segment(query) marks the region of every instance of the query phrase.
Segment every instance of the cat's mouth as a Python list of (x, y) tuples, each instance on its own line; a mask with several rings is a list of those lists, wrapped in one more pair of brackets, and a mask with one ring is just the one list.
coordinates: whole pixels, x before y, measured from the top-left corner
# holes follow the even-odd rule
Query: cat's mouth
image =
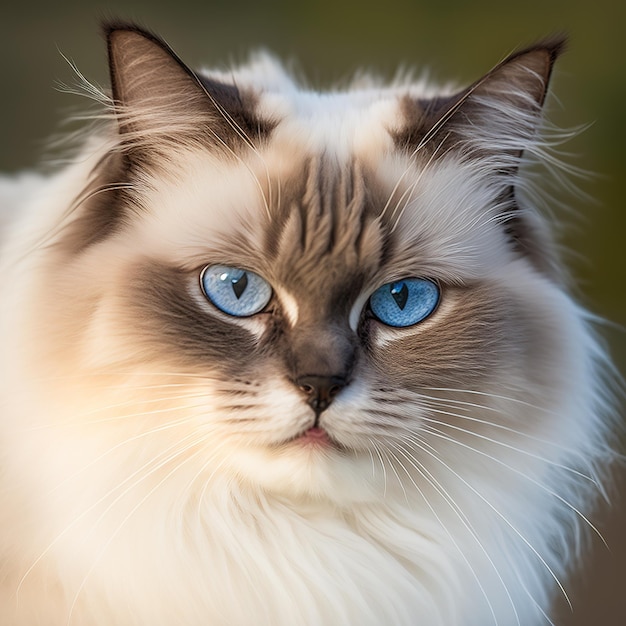
[(305, 430), (286, 442), (288, 444), (302, 446), (311, 449), (329, 450), (332, 449), (338, 450), (343, 447), (333, 439), (325, 429), (316, 425)]
[(317, 426), (309, 428), (295, 440), (308, 444), (325, 446), (333, 444), (326, 430)]

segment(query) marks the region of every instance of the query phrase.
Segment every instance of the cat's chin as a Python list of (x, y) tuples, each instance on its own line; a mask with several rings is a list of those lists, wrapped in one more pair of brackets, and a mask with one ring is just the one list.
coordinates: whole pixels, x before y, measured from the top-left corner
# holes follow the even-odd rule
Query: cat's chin
[(251, 487), (286, 496), (300, 498), (321, 498), (343, 502), (365, 502), (379, 499), (384, 487), (383, 478), (373, 471), (370, 454), (348, 450), (321, 428), (311, 428), (277, 446), (254, 446), (235, 450), (230, 453), (228, 459), (229, 470), (235, 472), (239, 479)]

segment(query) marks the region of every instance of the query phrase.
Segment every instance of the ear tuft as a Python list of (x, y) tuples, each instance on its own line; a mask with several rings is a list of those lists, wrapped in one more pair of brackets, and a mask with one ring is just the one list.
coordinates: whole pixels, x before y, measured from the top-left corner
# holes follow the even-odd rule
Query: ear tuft
[(543, 107), (555, 61), (565, 49), (566, 41), (565, 36), (558, 36), (541, 42), (512, 54), (494, 68), (467, 90), (467, 95), (469, 99), (482, 97), (508, 100), (514, 106), (518, 106), (521, 110), (530, 112), (539, 110)]
[(118, 25), (107, 26), (107, 42), (112, 91), (121, 132), (135, 136), (130, 140), (146, 139), (162, 134), (165, 128), (174, 134), (185, 136), (192, 127), (197, 132), (209, 122), (209, 102), (206, 94), (194, 73), (185, 66), (166, 43), (156, 36), (133, 25)]
[(415, 152), (422, 150), (431, 154), (435, 151), (441, 154), (453, 149), (468, 155), (476, 154), (483, 158), (490, 155), (507, 160), (517, 160), (535, 136), (538, 127), (555, 61), (565, 48), (566, 40), (565, 36), (556, 36), (516, 52), (509, 56), (468, 88), (454, 95), (423, 101), (405, 98), (402, 104), (406, 124), (394, 137), (397, 145)]
[(550, 251), (554, 249), (541, 219), (527, 204), (528, 194), (534, 192), (532, 181), (521, 175), (519, 169), (524, 155), (542, 162), (549, 144), (544, 132), (542, 114), (555, 61), (565, 49), (565, 36), (557, 36), (513, 53), (465, 90), (452, 95), (422, 101), (406, 96), (401, 102), (405, 124), (394, 136), (396, 145), (417, 158), (440, 159), (449, 155), (459, 160), (468, 160), (490, 181), (507, 235), (514, 247), (528, 258), (542, 272), (559, 280), (558, 266)]
[(234, 149), (243, 144), (252, 145), (254, 134), (270, 128), (254, 116), (255, 98), (250, 94), (242, 94), (235, 85), (223, 83), (198, 75), (183, 62), (164, 40), (135, 24), (112, 21), (104, 26), (107, 43), (112, 92), (122, 143), (127, 151), (162, 154), (171, 154), (172, 148), (198, 145), (232, 155)]

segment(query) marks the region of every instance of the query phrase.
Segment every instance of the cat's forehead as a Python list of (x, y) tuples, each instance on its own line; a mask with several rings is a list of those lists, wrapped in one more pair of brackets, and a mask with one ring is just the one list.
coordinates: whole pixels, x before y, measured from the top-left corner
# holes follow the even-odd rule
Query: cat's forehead
[(338, 161), (336, 156), (323, 153), (304, 155), (287, 177), (268, 181), (269, 188), (274, 187), (273, 200), (260, 244), (267, 271), (300, 300), (305, 300), (308, 294), (324, 294), (332, 300), (342, 300), (348, 291), (358, 289), (378, 273), (392, 254), (393, 242), (381, 209), (384, 205), (386, 191), (372, 180), (361, 162), (357, 159)]
[(255, 112), (261, 119), (280, 120), (273, 130), (272, 139), (277, 144), (292, 144), (296, 140), (300, 149), (312, 153), (323, 152), (343, 160), (355, 154), (362, 158), (369, 152), (380, 154), (393, 150), (393, 133), (403, 127), (405, 115), (400, 95), (391, 89), (326, 92), (297, 91), (286, 94), (272, 93), (260, 93), (255, 103)]
[(408, 275), (427, 275), (447, 280), (461, 280), (482, 275), (501, 261), (498, 256), (505, 253), (503, 230), (494, 221), (494, 193), (476, 168), (469, 167), (453, 155), (436, 160), (403, 152), (394, 145), (394, 132), (402, 123), (403, 99), (387, 94), (377, 99), (370, 93), (351, 105), (343, 94), (317, 98), (316, 105), (301, 98), (286, 104), (286, 99), (272, 101), (272, 93), (260, 101), (261, 110), (272, 106), (277, 122), (267, 142), (249, 148), (235, 160), (223, 161), (202, 150), (181, 155), (172, 172), (148, 186), (143, 237), (150, 237), (155, 254), (179, 259), (179, 264), (190, 266), (210, 261), (241, 265), (287, 284), (309, 285), (311, 293), (317, 276), (335, 277), (337, 284), (355, 275), (361, 280), (391, 280)]

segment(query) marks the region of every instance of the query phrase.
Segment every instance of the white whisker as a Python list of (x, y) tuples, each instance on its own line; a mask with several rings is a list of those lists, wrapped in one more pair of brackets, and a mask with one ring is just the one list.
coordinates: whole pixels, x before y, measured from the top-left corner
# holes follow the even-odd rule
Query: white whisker
[(425, 389), (433, 391), (440, 391), (456, 393), (477, 395), (513, 403), (532, 409), (546, 415), (559, 415), (555, 410), (551, 410), (544, 407), (538, 406), (515, 397), (492, 393), (493, 392), (485, 392), (473, 389), (464, 389), (441, 387), (425, 387)]
[[(393, 446), (424, 479), (428, 482), (450, 507), (482, 551), (498, 577), (511, 604), (518, 626), (521, 626), (516, 608), (508, 589), (492, 559), (488, 553), (471, 523), (466, 515), (440, 483), (415, 457), (406, 451), (400, 445)], [(421, 496), (441, 527), (446, 533), (459, 554), (468, 567), (487, 603), (495, 625), (498, 626), (498, 621), (490, 599), (476, 571), (452, 534), (421, 489), (401, 462), (400, 464), (407, 474), (409, 479)], [(412, 438), (411, 443), (417, 443)]]
[(491, 509), (513, 532), (529, 549), (536, 557), (549, 574), (556, 584), (567, 603), (570, 608), (573, 609), (570, 599), (563, 585), (554, 571), (540, 553), (530, 542), (489, 500), (447, 463), (434, 453), (424, 450), (430, 455), (460, 481), (473, 493)]
[(383, 498), (386, 498), (387, 492), (387, 476), (384, 461), (378, 446), (376, 444), (371, 438), (368, 438), (371, 448), (369, 449), (373, 449), (377, 456), (380, 462), (383, 475)]
[[(448, 436), (438, 429), (432, 426), (426, 426), (427, 429), (430, 434), (464, 448), (484, 457), (502, 466), (527, 480), (541, 489), (552, 497), (558, 500), (579, 516), (600, 539), (608, 550), (608, 545), (600, 532), (594, 524), (577, 508), (553, 490), (530, 476), (528, 472), (524, 472), (488, 453), (458, 440)], [(557, 464), (553, 464), (560, 468), (569, 471), (575, 471), (567, 467)], [(512, 446), (506, 446), (518, 452), (525, 453), (525, 451), (516, 448)], [(434, 420), (430, 420), (447, 427), (447, 424)], [(537, 456), (537, 458), (548, 464), (548, 460)], [(471, 431), (463, 431), (473, 435)], [(497, 441), (489, 440), (498, 443)]]
[[(55, 537), (26, 570), (22, 576), (16, 588), (15, 595), (17, 598), (26, 579), (34, 569), (51, 550), (81, 521), (92, 511), (116, 491), (131, 481), (147, 467), (153, 466), (151, 471), (125, 489), (110, 503), (105, 512), (109, 510), (118, 501), (140, 482), (152, 473), (164, 465), (171, 456), (169, 452), (179, 446), (181, 442), (190, 439), (197, 444), (203, 441), (204, 437), (198, 438), (197, 434), (192, 433), (183, 439), (162, 450), (160, 454), (146, 462), (144, 465), (127, 475), (123, 481), (111, 489), (94, 502), (77, 516)], [(164, 456), (166, 460), (159, 463), (154, 462)], [(186, 446), (183, 451), (187, 449)]]
[[(426, 416), (422, 416), (424, 421), (463, 433), (496, 445), (512, 450), (516, 452), (539, 460), (547, 465), (559, 468), (586, 480), (597, 486), (597, 482), (593, 478), (574, 468), (563, 465), (563, 464), (525, 449), (466, 428)], [(501, 426), (494, 423), (488, 422), (475, 418), (439, 409), (433, 407), (429, 407), (430, 412), (488, 425), (494, 427)], [(529, 439), (557, 449), (566, 452), (573, 452), (568, 449), (549, 441), (527, 435), (517, 430), (502, 426), (503, 430), (510, 432), (518, 436), (526, 437)]]
[[(116, 529), (102, 546), (92, 565), (85, 574), (81, 583), (76, 591), (69, 610), (68, 617), (68, 626), (71, 622), (71, 618), (79, 597), (89, 577), (96, 567), (117, 535), (121, 532), (125, 525), (135, 513), (145, 502), (154, 493), (176, 472), (183, 466), (204, 450), (200, 449), (187, 457), (181, 462), (176, 465), (154, 486), (150, 489), (128, 513), (122, 520)], [(98, 524), (119, 499), (156, 471), (196, 445), (198, 441), (193, 442), (150, 469), (147, 473), (121, 493), (116, 498), (102, 513), (93, 526)]]
[(147, 415), (158, 415), (164, 413), (178, 411), (188, 408), (199, 408), (204, 407), (209, 408), (208, 403), (187, 404), (183, 404), (173, 407), (171, 406), (160, 409), (148, 409), (131, 413), (122, 413), (99, 419), (85, 419), (92, 415), (110, 412), (111, 410), (138, 404), (144, 405), (155, 404), (166, 402), (179, 401), (202, 398), (206, 399), (207, 395), (203, 392), (191, 392), (183, 394), (160, 398), (143, 399), (139, 402), (132, 400), (102, 406), (73, 416), (71, 421), (59, 422), (51, 423), (47, 425), (40, 425), (36, 427), (31, 427), (31, 430), (36, 430), (53, 428), (74, 426), (78, 424), (92, 424), (130, 419)]

